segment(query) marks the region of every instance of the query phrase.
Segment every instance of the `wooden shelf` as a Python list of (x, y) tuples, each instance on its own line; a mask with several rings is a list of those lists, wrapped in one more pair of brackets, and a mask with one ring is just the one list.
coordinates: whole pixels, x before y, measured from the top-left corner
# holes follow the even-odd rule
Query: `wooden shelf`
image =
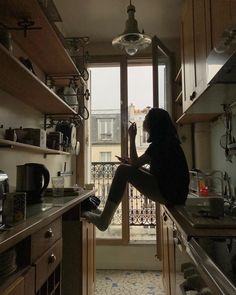
[(181, 124), (188, 124), (200, 122), (209, 122), (214, 120), (221, 114), (217, 113), (211, 113), (195, 114), (191, 114), (183, 113), (181, 117), (177, 119), (176, 123)]
[(43, 11), (38, 1), (36, 0), (5, 0), (0, 2), (0, 18), (2, 23), (9, 27), (16, 27), (17, 22), (23, 18), (27, 17), (34, 21), (34, 27), (39, 27), (42, 29), (36, 30), (29, 30), (25, 38), (23, 31), (12, 30), (11, 33), (14, 41), (18, 44), (34, 63), (36, 63), (45, 74), (71, 74), (79, 75), (79, 72), (73, 61), (64, 47), (49, 21)]
[(16, 142), (8, 140), (2, 139), (0, 139), (0, 148), (5, 148), (18, 149), (27, 150), (36, 153), (51, 155), (70, 155), (70, 153), (68, 152), (44, 148), (39, 148), (41, 147), (25, 144)]
[(62, 114), (75, 114), (75, 111), (68, 105), (58, 96), (54, 93), (39, 79), (30, 71), (16, 58), (6, 49), (0, 44), (0, 58), (1, 62), (0, 73), (0, 88), (4, 90), (8, 93), (19, 99), (23, 102), (31, 106), (42, 113), (53, 114), (57, 113)]

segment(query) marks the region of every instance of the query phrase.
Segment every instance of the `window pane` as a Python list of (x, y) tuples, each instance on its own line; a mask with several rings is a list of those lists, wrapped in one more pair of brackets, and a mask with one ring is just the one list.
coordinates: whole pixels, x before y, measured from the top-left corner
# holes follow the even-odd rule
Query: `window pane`
[[(94, 184), (101, 202), (99, 208), (103, 208), (105, 204), (113, 177), (118, 164), (117, 160), (115, 156), (121, 154), (120, 106), (120, 66), (108, 66), (106, 67), (94, 67), (90, 68), (91, 72), (91, 155), (91, 180)], [(122, 214), (121, 207), (119, 207), (108, 230), (104, 232), (97, 230), (96, 235), (97, 238), (113, 239), (122, 239)]]
[[(138, 155), (142, 155), (148, 147), (147, 139), (148, 135), (143, 129), (143, 122), (146, 114), (153, 105), (152, 71), (151, 65), (145, 66), (128, 66), (128, 93), (129, 115), (129, 121), (136, 122), (137, 126), (136, 146)], [(130, 237), (130, 241), (138, 241), (155, 240), (156, 236), (155, 223), (156, 225), (156, 212), (155, 203), (148, 199), (131, 185), (129, 185), (129, 217)]]

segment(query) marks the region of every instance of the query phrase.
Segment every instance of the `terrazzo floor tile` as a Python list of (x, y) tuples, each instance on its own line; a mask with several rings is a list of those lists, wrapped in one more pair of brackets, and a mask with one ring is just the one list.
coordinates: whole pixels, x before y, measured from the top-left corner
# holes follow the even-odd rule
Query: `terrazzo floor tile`
[(155, 271), (135, 271), (105, 270), (97, 270), (96, 275), (96, 295), (129, 295), (133, 294), (138, 295), (165, 295), (163, 288), (162, 281), (161, 272)]

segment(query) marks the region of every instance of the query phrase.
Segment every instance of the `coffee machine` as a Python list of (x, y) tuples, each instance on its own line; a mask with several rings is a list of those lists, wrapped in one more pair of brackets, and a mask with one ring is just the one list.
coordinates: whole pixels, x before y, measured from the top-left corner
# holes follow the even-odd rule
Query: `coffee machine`
[(48, 170), (44, 165), (37, 163), (25, 163), (27, 164), (17, 166), (16, 185), (16, 191), (19, 192), (25, 192), (26, 194), (26, 203), (29, 204), (40, 203), (42, 202), (42, 198), (44, 194), (49, 183), (50, 177), (49, 171)]

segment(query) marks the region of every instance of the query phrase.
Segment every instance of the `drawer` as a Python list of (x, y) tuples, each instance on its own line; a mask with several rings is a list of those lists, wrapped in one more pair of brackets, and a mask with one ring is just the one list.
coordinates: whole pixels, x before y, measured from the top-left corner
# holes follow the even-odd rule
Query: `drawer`
[(60, 263), (62, 259), (62, 239), (60, 239), (47, 251), (35, 262), (36, 274), (36, 292), (41, 288), (44, 283)]
[(32, 235), (31, 238), (31, 264), (58, 240), (62, 235), (62, 229), (61, 218), (59, 218)]

